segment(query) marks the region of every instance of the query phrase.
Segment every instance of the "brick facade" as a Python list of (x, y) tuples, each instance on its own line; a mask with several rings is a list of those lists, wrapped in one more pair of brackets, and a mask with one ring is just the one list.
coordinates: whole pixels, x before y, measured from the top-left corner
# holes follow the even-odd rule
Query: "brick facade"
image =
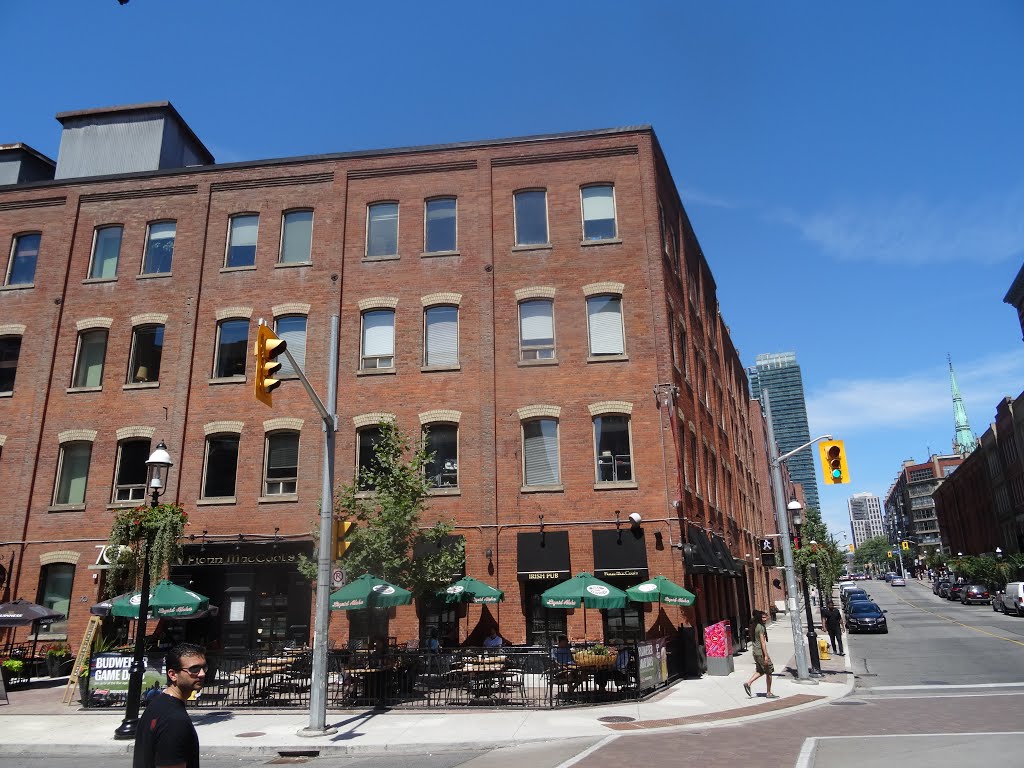
[[(79, 553), (70, 604), (68, 638), (77, 640), (103, 582), (93, 565), (110, 529), (118, 441), (133, 436), (165, 441), (174, 461), (167, 492), (190, 512), (189, 562), (171, 575), (197, 579), (210, 553), (263, 544), (279, 535), (286, 542), (307, 542), (318, 511), (322, 441), (319, 417), (298, 382), (288, 382), (275, 392), (272, 412), (252, 398), (252, 362), (244, 377), (214, 377), (218, 321), (248, 320), (250, 349), (258, 318), (306, 314), (305, 372), (318, 391), (325, 394), (329, 364), (337, 365), (339, 381), (336, 481), (351, 481), (357, 461), (357, 429), (388, 415), (409, 433), (432, 421), (458, 424), (458, 486), (431, 498), (430, 516), (453, 519), (466, 544), (466, 572), (505, 589), (506, 602), (490, 610), (508, 641), (526, 640), (528, 612), (517, 576), (517, 533), (544, 529), (569, 531), (572, 572), (595, 569), (591, 529), (614, 528), (616, 511), (642, 515), (650, 575), (662, 574), (699, 592), (696, 609), (647, 607), (642, 619), (650, 634), (727, 618), (744, 625), (750, 604), (766, 605), (771, 581), (759, 562), (756, 538), (774, 529), (761, 414), (749, 398), (744, 370), (718, 310), (714, 279), (683, 209), (653, 131), (643, 128), (451, 146), (215, 166), (0, 187), (0, 242), (10, 245), (20, 232), (42, 233), (34, 284), (0, 289), (0, 330), (23, 339), (13, 394), (0, 400), (0, 559), (13, 570), (3, 597), (36, 599), (40, 569), (51, 551)], [(522, 425), (527, 418), (556, 417), (560, 475), (558, 488), (524, 486)], [(747, 577), (687, 576), (681, 551), (687, 521), (720, 534)], [(594, 419), (606, 413), (629, 416), (631, 481), (596, 482)], [(300, 430), (297, 493), (268, 497), (263, 488), (265, 435), (279, 429)], [(542, 297), (554, 301), (555, 359), (520, 361), (518, 301)], [(607, 293), (620, 297), (625, 347), (622, 355), (590, 356), (586, 298)], [(458, 307), (458, 365), (425, 366), (423, 309), (437, 303)], [(238, 435), (239, 457), (234, 496), (203, 499), (206, 439), (219, 434)], [(394, 366), (360, 371), (361, 312), (383, 306), (394, 310)], [(92, 444), (84, 504), (53, 504), (63, 435)], [(617, 237), (597, 242), (582, 240), (581, 185), (613, 184)], [(516, 247), (513, 194), (523, 189), (546, 189), (549, 244)], [(128, 383), (133, 328), (156, 321), (165, 325), (159, 382)], [(424, 254), (424, 202), (435, 197), (457, 198), (457, 251)], [(367, 206), (380, 200), (399, 203), (397, 256), (366, 258)], [(79, 334), (87, 328), (108, 329), (101, 387), (71, 387)], [(314, 211), (309, 263), (279, 264), (283, 214), (296, 209)], [(230, 217), (242, 213), (260, 214), (254, 267), (224, 267)], [(148, 224), (177, 222), (171, 274), (140, 275)], [(97, 226), (124, 226), (116, 278), (90, 279), (88, 270)], [(419, 636), (417, 611), (394, 610), (389, 632), (403, 640)], [(327, 360), (331, 318), (340, 315), (340, 358)], [(458, 630), (473, 633), (482, 609), (471, 605)], [(583, 616), (578, 610), (567, 617), (570, 636), (583, 636)], [(347, 621), (335, 615), (331, 635), (344, 641)], [(291, 576), (269, 590), (299, 590)], [(229, 592), (233, 578), (215, 581)]]

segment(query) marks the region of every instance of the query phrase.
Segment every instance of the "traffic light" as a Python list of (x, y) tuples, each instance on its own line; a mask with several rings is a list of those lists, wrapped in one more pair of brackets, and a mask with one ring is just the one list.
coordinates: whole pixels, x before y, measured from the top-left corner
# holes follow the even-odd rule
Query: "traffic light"
[(890, 549), (890, 551), (887, 551), (887, 557), (890, 559), (894, 558), (893, 557), (893, 553)]
[(901, 542), (901, 548), (903, 551), (907, 551), (910, 549), (908, 540), (904, 540), (902, 541)]
[(281, 385), (281, 380), (271, 377), (282, 365), (274, 359), (286, 350), (286, 342), (278, 337), (267, 325), (260, 321), (257, 330), (257, 335), (254, 347), (254, 355), (256, 359), (256, 370), (254, 380), (254, 392), (256, 399), (272, 407), (272, 391)]
[(348, 549), (353, 543), (346, 538), (354, 527), (355, 523), (348, 521), (340, 521), (336, 520), (334, 527), (334, 545), (333, 560), (340, 560)]
[(849, 473), (843, 440), (832, 440), (819, 443), (819, 449), (825, 485), (849, 483)]
[(851, 553), (855, 552), (855, 546), (854, 544), (848, 544), (849, 552), (852, 552)]

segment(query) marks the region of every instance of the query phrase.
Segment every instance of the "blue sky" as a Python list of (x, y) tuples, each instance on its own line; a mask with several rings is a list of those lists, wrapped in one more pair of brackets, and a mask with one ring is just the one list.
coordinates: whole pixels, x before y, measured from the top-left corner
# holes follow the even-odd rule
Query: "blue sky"
[(862, 489), (884, 495), (904, 459), (949, 451), (954, 431), (945, 355), (951, 354), (974, 431), (984, 432), (1000, 397), (1024, 390), (1024, 349), (1013, 309), (1001, 302), (1024, 257), (1024, 5), (1016, 0), (884, 2), (523, 2), (373, 3), (241, 0), (133, 0), (123, 8), (114, 0), (6, 0), (0, 14), (4, 28), (28, 30), (4, 40), (9, 75), (0, 111), (0, 142), (24, 141), (55, 159), (59, 141), (57, 111), (170, 99), (220, 162), (643, 124), (653, 124), (717, 282), (722, 312), (747, 366), (762, 352), (795, 351), (803, 370), (812, 434), (831, 433), (846, 440), (853, 484), (820, 489), (825, 517), (835, 532), (847, 530), (846, 497)]

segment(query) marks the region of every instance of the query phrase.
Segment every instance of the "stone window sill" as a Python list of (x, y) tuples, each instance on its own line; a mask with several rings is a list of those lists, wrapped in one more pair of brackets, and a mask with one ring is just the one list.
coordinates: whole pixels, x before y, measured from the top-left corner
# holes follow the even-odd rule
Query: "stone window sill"
[(458, 487), (444, 487), (442, 488), (434, 488), (428, 489), (428, 496), (457, 496), (461, 495), (461, 489)]
[(147, 389), (154, 389), (159, 387), (159, 381), (155, 381), (153, 382), (136, 382), (124, 384), (122, 388), (124, 390)]
[(559, 362), (557, 358), (548, 358), (546, 359), (541, 359), (521, 360), (516, 364), (520, 367), (553, 366), (557, 366)]
[(75, 393), (90, 392), (102, 392), (102, 386), (93, 386), (91, 387), (71, 387), (66, 389), (66, 393), (71, 394)]
[(87, 278), (82, 281), (82, 285), (93, 284), (108, 283), (112, 283), (117, 282), (117, 276), (112, 278)]
[(520, 252), (553, 250), (553, 245), (549, 243), (543, 244), (517, 245), (512, 247), (512, 252)]
[(106, 509), (111, 511), (116, 510), (130, 509), (142, 506), (145, 506), (149, 503), (145, 500), (139, 500), (135, 501), (127, 501), (113, 502), (106, 505)]
[(46, 511), (55, 513), (83, 511), (87, 508), (85, 504), (56, 504), (48, 507)]
[(0, 291), (10, 291), (31, 289), (35, 288), (34, 283), (29, 283), (27, 284), (16, 284), (6, 285), (0, 286)]
[(262, 496), (258, 497), (257, 502), (261, 504), (284, 503), (294, 503), (298, 502), (298, 494), (276, 494), (269, 496)]
[(9, 391), (6, 391), (0, 392), (0, 398), (9, 398), (13, 397), (13, 390)]
[(383, 262), (400, 260), (400, 254), (391, 254), (393, 255), (375, 256), (364, 256), (361, 261), (364, 263)]
[(453, 257), (462, 256), (459, 250), (452, 250), (450, 251), (446, 251), (424, 252), (420, 254), (420, 258)]
[(422, 366), (420, 370), (425, 373), (432, 372), (457, 371), (461, 370), (461, 364), (456, 364), (454, 365), (428, 365)]
[(623, 243), (620, 238), (611, 238), (609, 239), (582, 240), (579, 244), (584, 247), (595, 246), (614, 245)]
[(219, 271), (222, 273), (230, 273), (237, 272), (256, 271), (256, 267), (255, 264), (251, 265), (247, 265), (231, 267), (222, 267)]
[(596, 356), (594, 355), (588, 356), (586, 361), (588, 364), (593, 363), (616, 362), (629, 362), (629, 357), (625, 354), (618, 354), (614, 355), (602, 355)]
[(359, 376), (395, 375), (397, 371), (396, 367), (393, 366), (388, 368), (364, 369), (357, 370), (356, 375)]
[(236, 504), (236, 499), (235, 495), (230, 497), (216, 497), (199, 499), (195, 502), (197, 506), (231, 505)]
[(238, 384), (244, 384), (246, 380), (245, 376), (232, 376), (228, 377), (213, 377), (208, 380), (208, 385)]
[(314, 262), (310, 261), (303, 261), (299, 262), (279, 262), (274, 265), (274, 269), (280, 269), (312, 266)]
[(521, 486), (520, 491), (522, 493), (549, 493), (564, 492), (564, 486), (561, 484), (554, 484), (552, 485), (525, 485)]
[(147, 273), (141, 274), (136, 277), (137, 280), (142, 280), (162, 278), (169, 278), (173, 275), (170, 271), (165, 273)]
[(638, 484), (634, 481), (616, 481), (614, 482), (599, 482), (593, 484), (593, 490), (598, 491), (632, 489), (638, 489)]

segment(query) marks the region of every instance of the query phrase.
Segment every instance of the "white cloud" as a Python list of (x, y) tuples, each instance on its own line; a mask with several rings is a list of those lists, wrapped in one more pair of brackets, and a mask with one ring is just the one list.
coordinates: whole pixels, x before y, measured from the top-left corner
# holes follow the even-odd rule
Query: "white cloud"
[(1024, 252), (1024, 190), (1019, 190), (998, 199), (979, 200), (965, 207), (959, 200), (936, 204), (911, 197), (895, 200), (880, 200), (867, 204), (847, 204), (807, 215), (785, 210), (773, 216), (797, 228), (804, 238), (820, 247), (823, 251), (843, 260), (915, 265), (954, 262), (997, 263)]
[[(952, 429), (952, 403), (947, 367), (936, 368), (892, 378), (872, 378), (831, 381), (819, 390), (808, 393), (807, 403), (808, 419), (812, 433), (819, 434), (821, 425), (827, 425), (827, 430), (836, 433), (858, 433), (884, 428), (890, 430), (923, 426), (938, 422)], [(993, 417), (997, 402), (1004, 396), (1016, 397), (1024, 387), (1024, 358), (1017, 349), (1007, 354), (955, 363), (957, 381), (965, 402), (972, 428), (979, 434), (984, 431)]]
[(734, 209), (740, 207), (738, 204), (724, 198), (713, 195), (691, 187), (687, 187), (681, 191), (681, 196), (685, 206), (704, 206), (729, 209)]

